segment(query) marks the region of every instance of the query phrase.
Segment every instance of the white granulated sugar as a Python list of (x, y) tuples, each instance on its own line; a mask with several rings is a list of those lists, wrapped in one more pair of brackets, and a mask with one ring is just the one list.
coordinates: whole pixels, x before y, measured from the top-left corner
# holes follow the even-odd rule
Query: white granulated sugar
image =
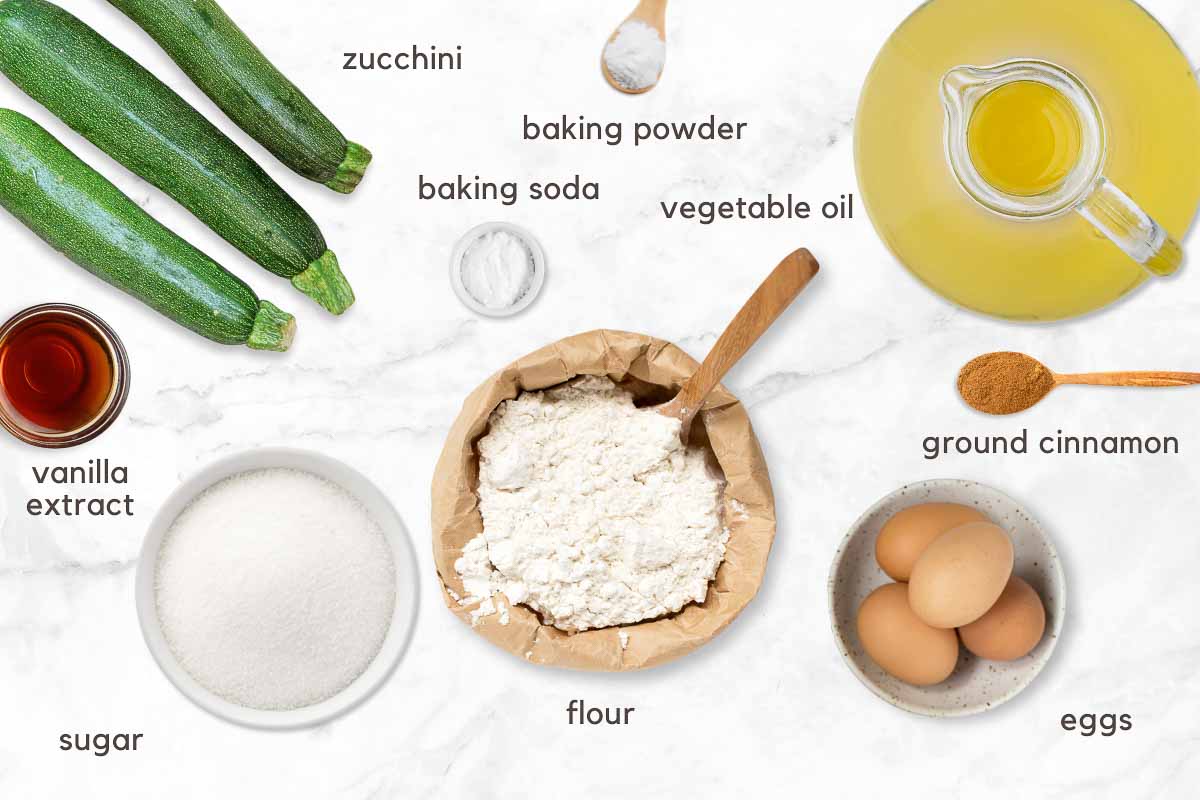
[(540, 613), (546, 623), (570, 632), (634, 623), (677, 612), (690, 602), (703, 602), (724, 554), (729, 535), (720, 517), (723, 482), (710, 473), (703, 450), (684, 447), (679, 441), (680, 421), (634, 406), (633, 396), (606, 378), (588, 376), (572, 384), (507, 400), (492, 415), (489, 432), (479, 441), (480, 465), (479, 500), (485, 531), (467, 544), (456, 566), (468, 594), (461, 604), (481, 604), (472, 614), (475, 621), (492, 613), (492, 596), (501, 591), (511, 604), (522, 603)]
[(637, 91), (653, 86), (661, 74), (666, 60), (666, 46), (659, 33), (654, 27), (637, 20), (629, 20), (620, 27), (615, 38), (609, 42), (604, 51), (604, 61), (610, 75), (624, 89)]
[(161, 627), (170, 648), (184, 670), (202, 686), (234, 704), (256, 709), (278, 711), (308, 707), (340, 693), (365, 671), (380, 650), (390, 626), (396, 602), (395, 567), (389, 543), (366, 509), (345, 489), (306, 471), (266, 469), (239, 474), (213, 485), (191, 503), (174, 522), (162, 542), (156, 569), (156, 604)]
[(535, 274), (535, 267), (533, 255), (525, 241), (513, 234), (503, 230), (498, 230), (479, 237), (464, 252), (461, 265), (463, 284), (468, 294), (479, 303), (488, 309), (504, 309), (513, 306), (531, 290)]

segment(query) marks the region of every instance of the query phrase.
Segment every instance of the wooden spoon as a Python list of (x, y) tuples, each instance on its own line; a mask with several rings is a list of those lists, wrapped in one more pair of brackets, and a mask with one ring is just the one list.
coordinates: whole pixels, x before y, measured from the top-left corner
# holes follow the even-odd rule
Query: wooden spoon
[(1031, 356), (1019, 353), (1003, 352), (981, 356), (968, 363), (960, 373), (958, 384), (960, 392), (967, 404), (981, 412), (1000, 415), (1018, 413), (1034, 406), (1060, 385), (1078, 385), (1141, 387), (1176, 387), (1200, 384), (1200, 373), (1163, 371), (1130, 371), (1072, 374), (1057, 374)]
[(698, 370), (686, 381), (675, 399), (655, 408), (659, 414), (680, 419), (682, 426), (680, 435), (684, 444), (688, 442), (693, 421), (710, 393), (733, 366), (740, 360), (792, 302), (807, 286), (819, 270), (819, 264), (807, 249), (800, 249), (787, 256), (774, 270), (742, 308), (725, 330)]
[[(631, 14), (617, 28), (606, 42), (605, 49), (609, 43), (615, 40), (624, 24), (631, 21), (640, 21), (655, 29), (664, 43), (666, 42), (666, 16), (668, 0), (640, 0), (639, 4)], [(621, 92), (634, 95), (646, 93), (656, 87), (661, 74), (655, 80), (651, 85), (638, 89), (631, 89), (621, 85), (610, 72), (602, 52), (601, 64), (604, 77), (611, 86)]]

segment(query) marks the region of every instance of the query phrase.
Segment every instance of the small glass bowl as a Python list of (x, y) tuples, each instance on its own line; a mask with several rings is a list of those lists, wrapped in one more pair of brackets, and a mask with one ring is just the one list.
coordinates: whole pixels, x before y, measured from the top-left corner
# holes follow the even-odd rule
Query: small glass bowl
[(19, 440), (34, 446), (53, 449), (73, 447), (94, 439), (110, 427), (123, 410), (129, 393), (130, 373), (128, 354), (119, 338), (108, 324), (88, 310), (68, 304), (42, 304), (25, 309), (14, 316), (0, 328), (0, 352), (9, 338), (32, 324), (49, 319), (69, 319), (75, 324), (86, 329), (104, 349), (109, 359), (112, 370), (112, 383), (107, 398), (96, 415), (87, 423), (71, 431), (57, 432), (30, 429), (23, 421), (10, 413), (4, 403), (0, 403), (0, 425)]

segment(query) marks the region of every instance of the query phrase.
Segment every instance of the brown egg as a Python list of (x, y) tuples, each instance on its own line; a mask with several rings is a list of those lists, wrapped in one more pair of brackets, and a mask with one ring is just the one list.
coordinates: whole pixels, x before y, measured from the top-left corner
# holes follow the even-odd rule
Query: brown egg
[(1045, 631), (1046, 617), (1043, 603), (1036, 591), (1025, 581), (1013, 575), (1009, 581), (1000, 597), (992, 608), (978, 620), (959, 629), (964, 646), (971, 652), (981, 658), (999, 661), (1012, 661), (1028, 655), (1041, 640)]
[(920, 556), (931, 542), (942, 534), (956, 527), (971, 522), (985, 522), (989, 519), (978, 510), (964, 505), (949, 503), (926, 503), (901, 510), (890, 518), (884, 525), (876, 541), (876, 556), (880, 567), (895, 581), (908, 581), (913, 567)]
[(1014, 550), (1011, 540), (1001, 528), (989, 522), (974, 522), (957, 527), (934, 540), (926, 549), (913, 568), (909, 583), (909, 598), (913, 611), (926, 623), (936, 628), (957, 628), (970, 624), (981, 617), (994, 605), (1006, 586), (1013, 570)]
[(893, 676), (912, 685), (927, 686), (942, 682), (953, 672), (959, 656), (958, 639), (953, 630), (934, 629), (923, 622), (911, 611), (908, 598), (908, 586), (900, 582), (880, 587), (864, 600), (859, 609), (857, 623), (858, 635), (867, 653), (880, 667)]

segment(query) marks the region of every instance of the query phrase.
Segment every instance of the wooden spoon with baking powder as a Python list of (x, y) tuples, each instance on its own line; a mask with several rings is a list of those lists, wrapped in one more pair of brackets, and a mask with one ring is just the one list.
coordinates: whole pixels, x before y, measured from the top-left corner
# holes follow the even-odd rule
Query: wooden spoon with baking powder
[[(614, 31), (605, 44), (605, 48), (617, 38), (623, 25), (631, 21), (639, 21), (644, 23), (657, 31), (661, 40), (666, 43), (666, 16), (668, 0), (641, 0), (635, 9)], [(601, 63), (603, 76), (611, 86), (621, 92), (634, 95), (648, 92), (657, 86), (661, 74), (655, 78), (654, 83), (642, 88), (633, 89), (621, 85), (610, 72), (602, 51)]]
[(969, 406), (984, 413), (999, 415), (1018, 413), (1034, 406), (1056, 388), (1063, 385), (1080, 385), (1138, 387), (1177, 387), (1200, 384), (1200, 373), (1163, 371), (1130, 371), (1072, 374), (1057, 374), (1037, 360), (1025, 354), (1010, 352), (997, 352), (978, 357), (964, 366), (959, 375), (958, 386), (960, 393)]
[(675, 399), (656, 407), (658, 413), (679, 419), (682, 425), (680, 436), (684, 444), (689, 440), (692, 423), (707, 397), (732, 367), (740, 360), (792, 302), (807, 286), (819, 270), (819, 264), (807, 249), (799, 249), (785, 258), (745, 304), (725, 330), (698, 370), (686, 381)]

